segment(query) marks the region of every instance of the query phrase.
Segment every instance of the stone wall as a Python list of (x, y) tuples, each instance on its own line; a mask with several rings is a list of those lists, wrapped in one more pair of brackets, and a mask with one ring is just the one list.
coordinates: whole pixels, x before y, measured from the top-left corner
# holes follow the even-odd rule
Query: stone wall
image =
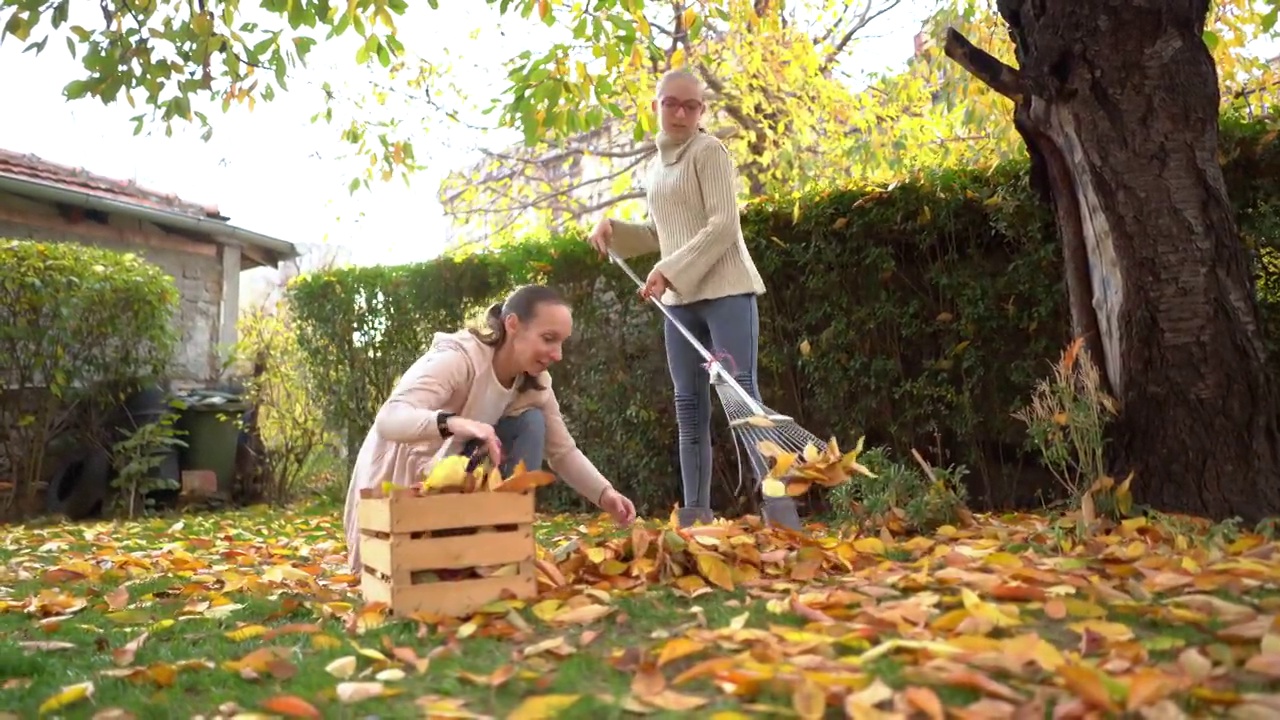
[(220, 373), (218, 347), (222, 294), (222, 265), (217, 246), (211, 242), (202, 242), (166, 231), (148, 222), (114, 215), (104, 216), (94, 214), (72, 221), (60, 215), (53, 206), (0, 192), (0, 238), (28, 239), (58, 242), (78, 242), (113, 250), (134, 252), (162, 268), (174, 277), (182, 299), (178, 320), (181, 330), (181, 343), (170, 374), (175, 388), (207, 386), (216, 381)]

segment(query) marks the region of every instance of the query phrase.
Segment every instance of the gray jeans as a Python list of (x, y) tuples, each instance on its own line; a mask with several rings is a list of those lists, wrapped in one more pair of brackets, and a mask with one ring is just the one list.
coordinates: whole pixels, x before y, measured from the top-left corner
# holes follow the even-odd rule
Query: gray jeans
[[(669, 320), (665, 322), (665, 345), (674, 392), (684, 508), (710, 508), (712, 462), (711, 431), (712, 400), (709, 375), (703, 358)], [(741, 294), (669, 307), (674, 317), (701, 342), (747, 392), (760, 402), (757, 379), (757, 361), (759, 326), (756, 294)]]
[[(502, 417), (494, 427), (498, 439), (502, 449), (503, 458), (500, 469), (504, 477), (508, 477), (521, 461), (527, 470), (533, 471), (542, 469), (544, 457), (546, 431), (544, 414), (540, 408), (532, 407), (517, 415)], [(480, 442), (474, 439), (469, 441), (463, 446), (462, 454), (469, 456), (482, 447)]]

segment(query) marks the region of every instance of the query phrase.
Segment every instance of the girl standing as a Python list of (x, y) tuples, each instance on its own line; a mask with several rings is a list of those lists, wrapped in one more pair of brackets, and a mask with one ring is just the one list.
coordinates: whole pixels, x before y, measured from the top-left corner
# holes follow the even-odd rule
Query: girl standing
[[(726, 367), (744, 389), (760, 402), (757, 385), (758, 321), (757, 297), (766, 290), (743, 239), (736, 196), (736, 170), (722, 141), (701, 129), (699, 122), (705, 109), (703, 84), (697, 76), (687, 70), (674, 70), (661, 77), (653, 104), (661, 127), (656, 139), (658, 154), (649, 166), (646, 183), (650, 220), (642, 225), (602, 218), (589, 240), (602, 254), (610, 247), (623, 258), (659, 251), (662, 257), (649, 274), (641, 297), (658, 297), (701, 342), (730, 356)], [(700, 354), (666, 320), (665, 347), (674, 391), (684, 504), (677, 512), (681, 527), (713, 519), (710, 503), (712, 461), (710, 379)], [(763, 498), (763, 513), (765, 521), (799, 530), (800, 522), (793, 498)]]

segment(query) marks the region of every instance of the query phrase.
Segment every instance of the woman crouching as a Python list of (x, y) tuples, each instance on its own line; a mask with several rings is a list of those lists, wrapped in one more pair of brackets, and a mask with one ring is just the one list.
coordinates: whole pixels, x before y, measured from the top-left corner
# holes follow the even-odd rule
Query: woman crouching
[(562, 357), (563, 344), (572, 333), (572, 312), (558, 292), (546, 286), (528, 285), (515, 290), (505, 301), (490, 308), (485, 329), (435, 334), (430, 348), (406, 371), (378, 413), (356, 459), (343, 513), (350, 569), (360, 573), (358, 514), (359, 492), (387, 481), (404, 488), (420, 481), (445, 456), (460, 454), (469, 441), (475, 441), (507, 478), (521, 461), (529, 471), (542, 468), (544, 457), (560, 478), (623, 526), (628, 525), (636, 518), (633, 503), (617, 491), (576, 445), (565, 424), (547, 370)]

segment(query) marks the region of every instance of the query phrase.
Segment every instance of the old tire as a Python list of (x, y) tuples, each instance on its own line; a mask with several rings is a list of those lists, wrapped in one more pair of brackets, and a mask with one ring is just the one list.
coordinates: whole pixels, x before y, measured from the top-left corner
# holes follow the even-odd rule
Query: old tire
[(51, 478), (47, 490), (47, 507), (50, 512), (63, 514), (70, 520), (79, 520), (95, 516), (100, 513), (109, 488), (111, 472), (110, 458), (104, 449), (92, 446), (81, 446), (65, 460)]

